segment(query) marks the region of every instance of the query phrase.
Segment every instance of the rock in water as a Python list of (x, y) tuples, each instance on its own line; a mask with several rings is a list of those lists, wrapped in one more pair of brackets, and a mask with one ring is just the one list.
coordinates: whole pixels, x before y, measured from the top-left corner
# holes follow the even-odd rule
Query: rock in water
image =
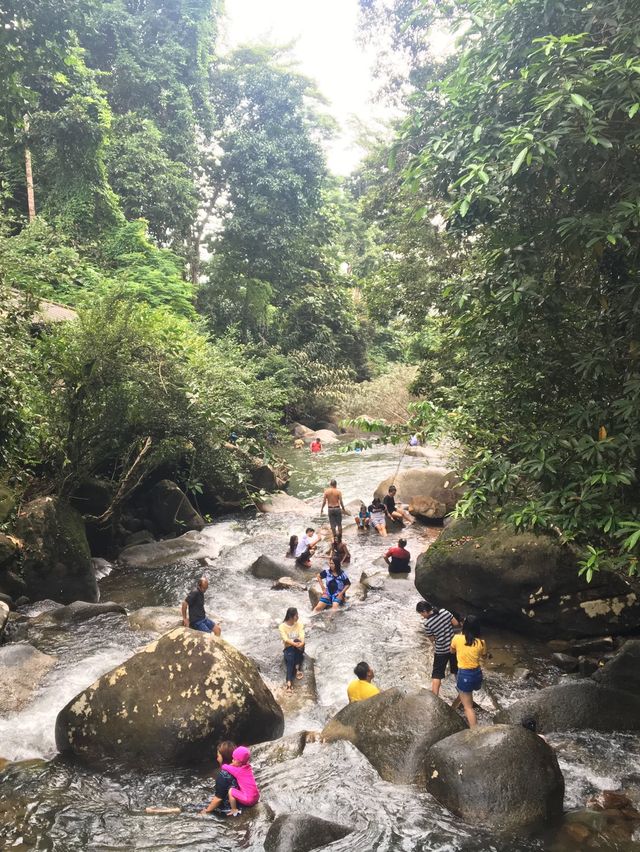
[(129, 614), (129, 623), (132, 629), (148, 631), (162, 634), (181, 626), (182, 626), (182, 619), (178, 606), (174, 607), (144, 607), (134, 611)]
[(501, 725), (465, 730), (440, 741), (431, 748), (427, 756), (427, 789), (440, 803), (472, 825), (484, 825), (500, 831), (517, 832), (560, 818), (563, 811), (564, 781), (555, 753), (543, 739), (521, 727)]
[[(253, 562), (249, 569), (250, 573), (256, 578), (277, 581), (284, 576), (289, 577), (298, 583), (305, 585), (308, 578), (301, 569), (297, 567), (294, 559), (288, 559), (276, 560), (266, 555), (262, 554)], [(313, 576), (310, 571), (309, 577)]]
[(428, 519), (440, 519), (444, 518), (448, 511), (446, 504), (432, 497), (422, 496), (415, 496), (410, 502), (408, 508), (409, 513), (416, 516)]
[(138, 768), (195, 764), (212, 758), (216, 743), (224, 739), (250, 744), (274, 739), (282, 735), (284, 725), (283, 714), (253, 663), (225, 641), (180, 626), (151, 643), (117, 668), (104, 675), (63, 708), (56, 720), (56, 745), (61, 752), (70, 752), (92, 766), (109, 757)]
[(8, 604), (3, 601), (0, 601), (0, 638), (3, 635), (7, 621), (8, 621), (10, 610)]
[(307, 852), (314, 849), (327, 846), (335, 841), (343, 838), (352, 833), (353, 829), (331, 821), (324, 820), (308, 814), (282, 814), (276, 818), (270, 827), (266, 837), (264, 847), (267, 852)]
[(410, 468), (401, 472), (395, 477), (389, 477), (381, 482), (375, 490), (375, 495), (383, 498), (387, 493), (390, 485), (394, 484), (397, 489), (397, 498), (400, 502), (409, 503), (418, 498), (431, 498), (444, 504), (449, 512), (452, 509), (463, 492), (455, 487), (458, 481), (457, 476), (452, 472), (440, 467), (425, 467), (423, 468)]
[(538, 733), (590, 729), (602, 731), (640, 731), (640, 698), (630, 693), (599, 686), (591, 680), (582, 680), (576, 682), (562, 683), (536, 691), (499, 712), (495, 718), (496, 722), (520, 725), (525, 718), (534, 719)]
[(617, 654), (601, 669), (595, 672), (591, 677), (600, 684), (615, 689), (631, 692), (640, 697), (640, 640), (635, 639), (626, 641)]
[(378, 772), (383, 779), (396, 783), (425, 782), (425, 754), (434, 743), (464, 729), (463, 721), (446, 703), (425, 689), (412, 694), (395, 687), (365, 701), (351, 703), (336, 714), (327, 724), (322, 733), (322, 738), (329, 741), (348, 740), (361, 751)]
[(77, 600), (96, 602), (99, 596), (83, 521), (79, 513), (58, 497), (40, 497), (26, 505), (19, 516), (16, 525), (17, 533), (24, 543), (22, 573), (26, 586), (26, 594), (32, 600), (41, 600), (48, 598), (61, 603), (70, 603)]
[(126, 609), (121, 605), (111, 601), (96, 603), (90, 603), (82, 601), (75, 601), (71, 604), (49, 610), (33, 618), (33, 624), (48, 624), (79, 623), (104, 614), (119, 614), (126, 615)]
[(56, 662), (56, 658), (42, 653), (32, 646), (24, 643), (16, 643), (0, 647), (0, 682), (2, 686), (0, 693), (0, 713), (14, 712), (20, 710), (29, 703), (44, 676)]
[(308, 518), (312, 513), (310, 506), (298, 498), (283, 492), (277, 492), (268, 496), (268, 499), (263, 502), (257, 502), (256, 505), (257, 510), (263, 513), (280, 514), (292, 514), (302, 516)]
[(441, 605), (464, 612), (481, 615), (485, 622), (540, 638), (576, 638), (634, 631), (640, 627), (640, 601), (633, 588), (621, 575), (610, 572), (598, 572), (590, 583), (579, 576), (575, 552), (549, 536), (515, 533), (498, 525), (481, 534), (464, 522), (455, 522), (445, 529), (439, 540), (416, 559), (416, 587), (423, 596)]

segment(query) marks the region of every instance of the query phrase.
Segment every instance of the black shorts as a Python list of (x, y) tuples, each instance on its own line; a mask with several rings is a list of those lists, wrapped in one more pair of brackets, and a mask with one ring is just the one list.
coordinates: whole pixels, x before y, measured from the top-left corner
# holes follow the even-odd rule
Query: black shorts
[(436, 653), (434, 657), (432, 675), (432, 679), (442, 679), (445, 677), (447, 664), (449, 662), (450, 674), (456, 674), (458, 670), (456, 655), (453, 653), (444, 652), (446, 653)]
[(328, 517), (331, 528), (334, 533), (336, 528), (341, 527), (342, 523), (342, 512), (340, 507), (328, 507)]

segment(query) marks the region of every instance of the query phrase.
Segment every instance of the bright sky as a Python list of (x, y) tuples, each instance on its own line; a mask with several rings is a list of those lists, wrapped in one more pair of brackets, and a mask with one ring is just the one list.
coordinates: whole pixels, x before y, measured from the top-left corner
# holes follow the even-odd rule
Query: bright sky
[(370, 103), (375, 87), (372, 70), (375, 56), (366, 52), (357, 42), (358, 0), (226, 0), (228, 23), (227, 41), (232, 48), (243, 43), (265, 40), (277, 44), (287, 44), (294, 41), (293, 54), (299, 62), (301, 72), (315, 80), (321, 92), (329, 101), (329, 109), (338, 122), (340, 129), (338, 137), (330, 143), (327, 151), (329, 166), (336, 174), (348, 174), (358, 163), (363, 153), (356, 143), (357, 130), (353, 121), (354, 117), (369, 127), (384, 117), (380, 106)]

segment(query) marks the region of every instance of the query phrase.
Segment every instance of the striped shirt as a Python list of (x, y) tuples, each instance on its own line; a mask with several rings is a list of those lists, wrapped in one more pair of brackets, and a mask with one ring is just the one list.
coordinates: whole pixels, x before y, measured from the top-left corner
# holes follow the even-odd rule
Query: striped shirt
[(435, 637), (435, 654), (449, 653), (454, 632), (452, 624), (453, 614), (445, 609), (440, 609), (425, 620), (424, 627), (427, 635)]

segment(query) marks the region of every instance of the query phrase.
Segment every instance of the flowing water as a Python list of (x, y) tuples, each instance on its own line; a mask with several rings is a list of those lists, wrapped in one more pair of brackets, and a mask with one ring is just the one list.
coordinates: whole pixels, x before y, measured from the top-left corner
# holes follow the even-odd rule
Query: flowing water
[[(0, 756), (12, 761), (0, 775), (0, 848), (65, 852), (127, 850), (262, 850), (270, 813), (309, 813), (355, 827), (355, 833), (331, 846), (335, 852), (381, 850), (416, 852), (502, 852), (543, 850), (574, 852), (585, 847), (553, 835), (530, 840), (500, 840), (451, 816), (421, 789), (383, 782), (362, 755), (348, 743), (325, 744), (310, 742), (301, 755), (275, 764), (258, 754), (255, 763), (264, 806), (232, 823), (186, 813), (175, 816), (146, 816), (146, 804), (181, 805), (205, 800), (212, 794), (211, 767), (200, 770), (158, 771), (151, 765), (134, 772), (117, 767), (99, 774), (56, 756), (54, 730), (56, 714), (72, 697), (154, 637), (132, 629), (124, 615), (104, 615), (81, 624), (30, 631), (29, 639), (38, 649), (57, 658), (32, 703), (18, 713), (0, 719)], [(318, 730), (346, 701), (345, 689), (357, 660), (369, 660), (381, 688), (400, 686), (416, 689), (429, 684), (431, 651), (414, 611), (418, 597), (412, 580), (383, 578), (363, 601), (354, 601), (344, 612), (310, 619), (307, 592), (273, 591), (271, 581), (253, 579), (247, 569), (259, 554), (282, 557), (290, 534), (303, 532), (305, 518), (281, 515), (229, 518), (209, 526), (200, 536), (199, 557), (160, 567), (134, 570), (116, 567), (100, 580), (102, 599), (121, 602), (129, 611), (151, 605), (177, 608), (196, 576), (208, 574), (207, 611), (221, 622), (224, 638), (254, 660), (285, 710), (286, 734)], [(623, 788), (640, 803), (640, 737), (584, 733), (551, 736), (566, 779), (566, 809), (581, 809), (589, 795), (601, 789)], [(289, 492), (309, 501), (309, 523), (319, 525), (320, 494), (331, 476), (335, 476), (347, 502), (359, 498), (369, 500), (376, 485), (401, 467), (424, 465), (426, 459), (406, 457), (395, 447), (345, 455), (330, 447), (321, 456), (292, 452), (293, 473)], [(559, 678), (543, 646), (498, 633), (488, 639), (495, 656), (486, 673), (487, 688), (479, 693), (481, 724), (497, 708)], [(307, 653), (314, 661), (317, 700), (299, 687), (293, 697), (283, 696), (282, 652), (277, 628), (288, 606), (297, 606), (308, 627)], [(380, 569), (374, 564), (390, 541), (344, 529), (353, 558), (348, 571), (353, 582)], [(437, 538), (438, 529), (413, 525), (406, 535), (414, 558)], [(603, 834), (601, 849), (624, 850), (640, 849), (628, 836), (619, 841)], [(444, 698), (454, 698), (452, 678), (443, 687)], [(25, 612), (34, 616), (48, 607), (42, 602)], [(527, 679), (517, 674), (525, 666), (532, 675)], [(442, 461), (435, 450), (430, 462)]]

